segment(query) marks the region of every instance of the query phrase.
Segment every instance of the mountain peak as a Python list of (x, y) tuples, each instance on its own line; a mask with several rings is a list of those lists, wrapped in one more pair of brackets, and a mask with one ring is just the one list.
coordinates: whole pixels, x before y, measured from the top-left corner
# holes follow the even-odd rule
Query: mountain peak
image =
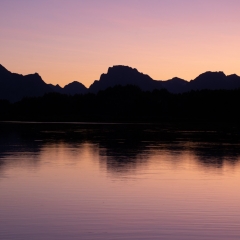
[(178, 77), (174, 77), (171, 79), (166, 81), (179, 82), (187, 82), (187, 81)]
[(201, 74), (196, 78), (189, 83), (189, 89), (194, 90), (198, 90), (207, 89), (211, 90), (224, 89), (228, 89), (230, 85), (229, 84), (227, 81), (227, 76), (222, 71), (214, 72), (208, 71), (206, 72)]
[(81, 83), (77, 81), (74, 81), (68, 84), (63, 88), (65, 92), (65, 93), (73, 95), (78, 94), (83, 94), (87, 92), (87, 88)]
[(117, 71), (125, 72), (123, 71), (128, 72), (134, 72), (132, 71), (137, 72), (139, 71), (135, 68), (130, 67), (125, 65), (113, 65), (113, 66), (108, 68), (108, 73), (114, 72)]
[(223, 73), (225, 72), (220, 71), (212, 72), (213, 71), (208, 71), (206, 72), (201, 74), (194, 80), (206, 78), (212, 78), (210, 79), (217, 78), (224, 78), (227, 76)]
[(144, 90), (149, 90), (158, 89), (162, 88), (160, 81), (157, 85), (156, 82), (157, 82), (147, 75), (140, 72), (135, 68), (132, 68), (128, 66), (120, 65), (115, 65), (112, 67), (108, 67), (108, 72), (103, 74), (100, 76), (100, 80), (96, 80), (89, 88), (90, 92), (97, 92), (104, 89), (118, 85), (126, 86), (127, 85), (135, 85), (139, 87)]
[(112, 77), (128, 77), (139, 76), (140, 74), (145, 75), (141, 73), (135, 68), (129, 67), (130, 66), (118, 65), (114, 65), (113, 67), (109, 67), (108, 70), (107, 75), (108, 75)]
[(12, 73), (5, 68), (5, 67), (0, 64), (0, 74), (7, 74)]
[(231, 74), (226, 77), (232, 77), (236, 78), (240, 77), (236, 74)]
[(83, 84), (77, 81), (74, 81), (70, 83), (65, 86), (65, 87), (70, 85), (75, 86), (73, 85), (78, 86), (80, 85), (85, 87)]

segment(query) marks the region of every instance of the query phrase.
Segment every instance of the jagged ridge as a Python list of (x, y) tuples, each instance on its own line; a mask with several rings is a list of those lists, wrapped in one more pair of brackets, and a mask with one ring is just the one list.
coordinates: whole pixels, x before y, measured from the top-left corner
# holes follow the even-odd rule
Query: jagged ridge
[(58, 85), (46, 84), (37, 73), (24, 76), (16, 73), (12, 73), (0, 64), (0, 99), (6, 99), (12, 102), (18, 101), (25, 97), (30, 97), (41, 96), (49, 92), (55, 92), (72, 95), (77, 94), (84, 94), (88, 92), (96, 93), (101, 90), (118, 85), (136, 85), (144, 91), (151, 91), (155, 89), (166, 89), (172, 93), (181, 93), (193, 90), (212, 89), (210, 90), (223, 89), (233, 89), (240, 88), (240, 77), (235, 74), (227, 76), (222, 72), (206, 72), (201, 74), (196, 78), (190, 82), (176, 77), (166, 81), (154, 80), (149, 76), (138, 71), (137, 69), (121, 65), (114, 66), (109, 68), (107, 73), (101, 75), (99, 80), (97, 80), (87, 89), (82, 83), (75, 81), (68, 84), (63, 88)]

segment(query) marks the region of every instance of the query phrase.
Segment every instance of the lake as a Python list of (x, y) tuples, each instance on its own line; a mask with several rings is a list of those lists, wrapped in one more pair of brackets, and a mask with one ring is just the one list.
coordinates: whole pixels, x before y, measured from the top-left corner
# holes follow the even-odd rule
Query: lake
[(0, 123), (0, 239), (5, 240), (70, 240), (74, 239), (93, 240), (142, 240), (162, 239), (167, 240), (206, 240), (210, 239), (225, 240), (240, 239), (240, 193), (239, 189), (240, 177), (240, 131), (231, 126), (226, 130), (220, 126), (206, 129), (188, 127), (174, 128), (169, 125), (145, 124), (123, 124), (45, 123)]

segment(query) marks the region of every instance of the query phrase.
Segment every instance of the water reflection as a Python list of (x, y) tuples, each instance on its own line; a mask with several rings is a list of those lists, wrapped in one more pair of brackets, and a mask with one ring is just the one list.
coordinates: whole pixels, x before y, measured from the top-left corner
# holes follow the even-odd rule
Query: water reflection
[(219, 133), (215, 132), (185, 131), (171, 131), (168, 129), (162, 129), (161, 126), (151, 125), (90, 125), (32, 124), (1, 124), (0, 145), (0, 169), (10, 162), (4, 161), (9, 154), (14, 155), (28, 154), (34, 156), (29, 163), (37, 167), (40, 160), (39, 156), (46, 148), (61, 148), (61, 146), (72, 150), (67, 153), (74, 155), (79, 153), (85, 144), (89, 144), (93, 152), (97, 154), (102, 165), (106, 165), (108, 170), (117, 173), (126, 173), (135, 169), (147, 163), (152, 154), (159, 155), (167, 153), (175, 156), (175, 158), (180, 159), (178, 155), (187, 152), (194, 157), (195, 161), (206, 168), (222, 168), (226, 162), (234, 166), (238, 163), (240, 152), (240, 144), (238, 139), (227, 138), (223, 138), (224, 134), (220, 133), (222, 138), (219, 139)]
[(84, 125), (10, 124), (0, 124), (0, 187), (1, 191), (0, 200), (0, 239), (34, 240), (67, 239), (105, 240), (116, 239), (142, 239), (146, 240), (161, 239), (167, 240), (192, 239), (198, 240), (203, 239), (231, 240), (240, 238), (240, 210), (239, 206), (240, 194), (237, 190), (240, 179), (240, 150), (238, 137), (215, 131), (211, 132), (195, 131), (182, 131), (155, 125)]

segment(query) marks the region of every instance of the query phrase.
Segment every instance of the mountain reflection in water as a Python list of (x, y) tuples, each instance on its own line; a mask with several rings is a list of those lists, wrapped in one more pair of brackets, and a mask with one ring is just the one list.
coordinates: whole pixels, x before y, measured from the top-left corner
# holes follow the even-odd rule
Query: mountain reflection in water
[[(230, 136), (226, 138), (219, 139), (219, 133), (212, 131), (176, 131), (172, 129), (162, 129), (159, 125), (141, 124), (137, 125), (129, 124), (97, 124), (93, 125), (83, 124), (78, 125), (66, 124), (39, 124), (2, 124), (2, 133), (0, 136), (0, 167), (7, 163), (4, 161), (5, 155), (9, 155), (10, 152), (19, 154), (24, 153), (40, 155), (43, 149), (55, 146), (71, 149), (76, 149), (73, 151), (80, 151), (87, 143), (100, 157), (100, 161), (106, 164), (109, 171), (118, 172), (126, 172), (132, 169), (137, 169), (138, 165), (146, 164), (151, 154), (160, 155), (163, 153), (171, 154), (176, 158), (183, 153), (187, 153), (193, 155), (196, 163), (206, 167), (212, 167), (221, 168), (225, 162), (234, 165), (238, 162), (240, 153), (240, 138)], [(37, 157), (34, 161), (38, 161)]]
[(237, 189), (240, 178), (240, 142), (238, 129), (230, 127), (226, 130), (221, 126), (214, 129), (195, 129), (191, 127), (183, 128), (153, 124), (42, 124), (0, 123), (0, 187), (1, 191), (0, 200), (0, 239), (37, 239), (100, 239), (165, 239), (169, 240), (182, 239), (240, 239), (240, 210), (239, 206), (240, 196)]

